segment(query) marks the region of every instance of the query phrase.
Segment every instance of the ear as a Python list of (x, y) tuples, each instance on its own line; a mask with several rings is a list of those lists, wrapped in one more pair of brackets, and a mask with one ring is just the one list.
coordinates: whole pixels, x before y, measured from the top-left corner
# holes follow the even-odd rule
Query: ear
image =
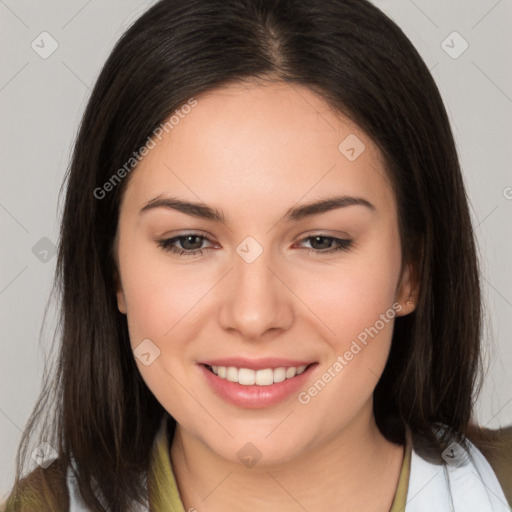
[(117, 299), (118, 309), (122, 314), (126, 314), (127, 312), (126, 303), (124, 293), (122, 287), (121, 281), (118, 273), (116, 269), (114, 276), (114, 283), (115, 283)]
[(403, 308), (397, 313), (397, 316), (404, 316), (414, 311), (418, 301), (419, 289), (419, 283), (417, 267), (415, 263), (409, 262), (404, 265), (395, 296), (395, 301), (399, 303)]

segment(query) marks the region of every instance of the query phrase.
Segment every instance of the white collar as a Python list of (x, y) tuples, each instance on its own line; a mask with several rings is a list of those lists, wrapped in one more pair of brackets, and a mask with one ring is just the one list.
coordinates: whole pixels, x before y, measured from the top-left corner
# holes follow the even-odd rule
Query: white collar
[(405, 512), (510, 512), (510, 508), (495, 473), (481, 452), (466, 438), (468, 448), (467, 452), (459, 443), (452, 442), (444, 452), (442, 456), (447, 463), (440, 465), (429, 462), (423, 458), (413, 449), (411, 453), (411, 466)]

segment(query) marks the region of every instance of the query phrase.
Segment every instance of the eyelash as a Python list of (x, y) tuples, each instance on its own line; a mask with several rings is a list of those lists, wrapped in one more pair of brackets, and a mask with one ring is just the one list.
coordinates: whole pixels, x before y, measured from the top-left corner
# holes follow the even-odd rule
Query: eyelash
[[(186, 234), (175, 237), (174, 238), (157, 240), (158, 246), (165, 250), (176, 254), (180, 256), (185, 255), (186, 257), (201, 256), (205, 249), (198, 249), (190, 250), (180, 249), (171, 244), (179, 240), (189, 237), (196, 237), (205, 240), (210, 240), (206, 237), (196, 233), (186, 233)], [(319, 234), (317, 235), (309, 236), (302, 239), (301, 241), (308, 240), (315, 238), (322, 238), (331, 240), (338, 243), (338, 247), (325, 250), (316, 250), (308, 248), (303, 248), (310, 254), (331, 254), (340, 251), (347, 251), (351, 248), (353, 240), (349, 239), (341, 239), (326, 235)]]

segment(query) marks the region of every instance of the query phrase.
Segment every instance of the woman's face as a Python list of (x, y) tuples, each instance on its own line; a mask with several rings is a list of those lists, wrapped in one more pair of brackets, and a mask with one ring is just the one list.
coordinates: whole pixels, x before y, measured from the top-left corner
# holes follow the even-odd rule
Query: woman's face
[[(394, 317), (411, 312), (406, 302), (412, 290), (407, 265), (401, 274), (401, 252), (395, 199), (378, 149), (360, 128), (343, 116), (332, 111), (322, 99), (304, 86), (283, 84), (229, 86), (197, 97), (197, 105), (183, 113), (168, 134), (158, 139), (131, 176), (121, 205), (117, 241), (119, 275), (118, 308), (126, 314), (135, 361), (147, 386), (183, 429), (225, 459), (239, 461), (256, 447), (266, 463), (288, 460), (345, 431), (370, 427), (372, 420), (372, 394), (385, 365), (390, 347)], [(293, 378), (293, 367), (308, 367)], [(205, 366), (207, 362), (216, 367), (217, 375)]]

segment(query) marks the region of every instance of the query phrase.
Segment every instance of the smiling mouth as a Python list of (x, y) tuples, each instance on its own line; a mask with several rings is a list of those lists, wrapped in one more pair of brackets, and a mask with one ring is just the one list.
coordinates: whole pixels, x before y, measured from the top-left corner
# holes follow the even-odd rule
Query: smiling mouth
[(258, 370), (254, 370), (246, 368), (239, 368), (231, 366), (214, 366), (207, 364), (203, 364), (207, 369), (218, 377), (225, 380), (247, 386), (267, 386), (289, 380), (305, 372), (308, 368), (317, 363), (309, 363), (311, 364), (294, 367), (285, 367), (267, 368)]

